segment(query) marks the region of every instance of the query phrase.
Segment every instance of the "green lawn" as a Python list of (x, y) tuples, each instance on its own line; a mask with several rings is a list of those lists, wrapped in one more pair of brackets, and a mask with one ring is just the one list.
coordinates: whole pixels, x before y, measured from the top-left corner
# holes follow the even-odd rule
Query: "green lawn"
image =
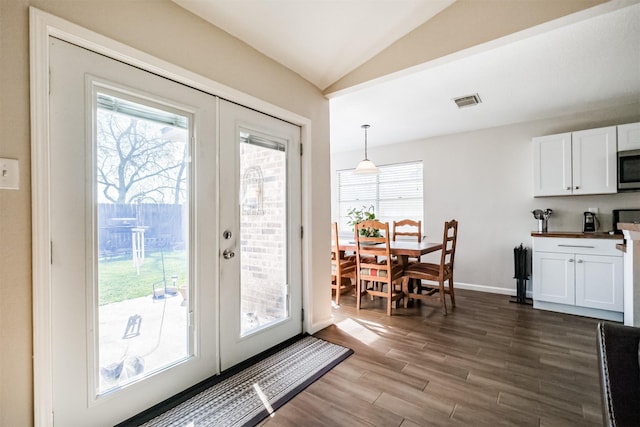
[(140, 267), (140, 274), (138, 275), (130, 255), (127, 259), (120, 258), (100, 260), (98, 265), (99, 287), (99, 301), (100, 305), (146, 296), (152, 297), (153, 283), (162, 282), (163, 278), (162, 255), (164, 255), (164, 267), (167, 286), (172, 284), (171, 275), (178, 275), (177, 285), (179, 286), (186, 283), (187, 272), (186, 251), (182, 250), (162, 253), (158, 251), (146, 253), (145, 259)]

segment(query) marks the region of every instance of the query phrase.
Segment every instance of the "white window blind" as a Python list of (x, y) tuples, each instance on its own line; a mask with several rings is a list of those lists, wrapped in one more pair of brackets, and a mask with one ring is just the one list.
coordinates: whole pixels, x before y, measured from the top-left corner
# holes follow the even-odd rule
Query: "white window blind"
[(373, 206), (377, 218), (383, 222), (389, 222), (390, 228), (394, 220), (406, 219), (423, 220), (423, 166), (422, 161), (379, 166), (380, 171), (379, 175), (355, 175), (353, 169), (337, 171), (339, 226), (341, 233), (347, 233), (352, 231), (352, 227), (347, 224), (349, 220), (346, 213), (352, 208), (359, 208)]

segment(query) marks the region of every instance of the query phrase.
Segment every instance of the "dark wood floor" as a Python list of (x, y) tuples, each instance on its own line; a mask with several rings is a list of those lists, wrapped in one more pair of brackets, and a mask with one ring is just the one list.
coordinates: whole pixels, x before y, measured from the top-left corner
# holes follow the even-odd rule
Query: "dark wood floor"
[(429, 426), (436, 425), (489, 426), (501, 425), (522, 426), (601, 426), (601, 413), (596, 350), (596, 328), (598, 320), (537, 310), (527, 306), (510, 303), (508, 296), (460, 290), (456, 290), (457, 308), (446, 317), (442, 316), (440, 308), (428, 303), (412, 308), (394, 310), (393, 317), (386, 317), (382, 301), (364, 301), (365, 307), (357, 313), (354, 297), (345, 295), (340, 307), (332, 309), (335, 324), (317, 333), (318, 337), (352, 348), (355, 353), (282, 407), (261, 425), (276, 426)]

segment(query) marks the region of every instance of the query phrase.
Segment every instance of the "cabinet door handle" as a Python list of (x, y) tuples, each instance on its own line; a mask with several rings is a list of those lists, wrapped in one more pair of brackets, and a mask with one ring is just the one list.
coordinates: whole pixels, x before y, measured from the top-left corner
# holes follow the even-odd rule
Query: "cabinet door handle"
[(576, 186), (575, 189), (577, 190), (581, 187), (578, 186)]
[(563, 247), (580, 248), (595, 248), (595, 246), (581, 245), (574, 245), (562, 244), (558, 244), (558, 247)]
[(571, 190), (571, 187), (569, 186), (565, 189), (567, 190)]
[(579, 259), (578, 261), (577, 259), (577, 263), (583, 263), (583, 260)]
[(574, 259), (569, 259), (568, 262), (573, 263), (574, 261)]

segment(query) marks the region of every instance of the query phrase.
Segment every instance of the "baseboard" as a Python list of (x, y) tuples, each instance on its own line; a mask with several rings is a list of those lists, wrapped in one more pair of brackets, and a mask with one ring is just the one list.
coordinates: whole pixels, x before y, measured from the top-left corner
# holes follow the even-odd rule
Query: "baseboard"
[[(515, 289), (512, 289), (499, 287), (483, 285), (466, 283), (458, 282), (454, 282), (454, 286), (459, 289), (469, 290), (482, 292), (499, 294), (512, 296), (516, 296), (517, 293)], [(532, 298), (532, 292), (527, 290), (526, 295), (527, 298)]]
[(334, 318), (330, 317), (318, 322), (308, 324), (306, 332), (312, 335), (313, 334), (333, 324), (334, 324), (333, 319)]
[(576, 305), (569, 305), (547, 302), (536, 300), (533, 305), (534, 308), (562, 313), (607, 320), (618, 322), (623, 322), (623, 313), (619, 312), (575, 306)]

